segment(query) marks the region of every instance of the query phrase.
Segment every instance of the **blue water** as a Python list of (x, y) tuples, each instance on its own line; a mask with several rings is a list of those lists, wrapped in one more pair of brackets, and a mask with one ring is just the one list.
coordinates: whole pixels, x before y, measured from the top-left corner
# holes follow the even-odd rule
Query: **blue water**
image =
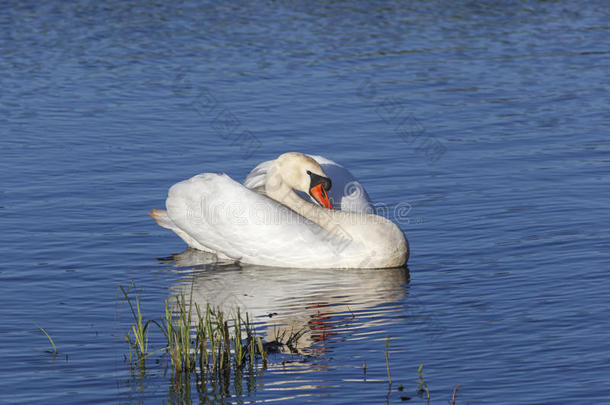
[[(0, 242), (2, 298), (0, 304), (0, 402), (5, 403), (176, 403), (220, 400), (212, 387), (206, 400), (193, 382), (180, 385), (172, 380), (165, 355), (150, 360), (144, 373), (130, 371), (124, 337), (132, 322), (117, 287), (137, 283), (145, 315), (159, 318), (164, 300), (191, 286), (200, 300), (239, 304), (256, 317), (262, 337), (269, 338), (275, 328), (291, 326), (306, 328), (300, 353), (273, 355), (268, 370), (230, 386), (228, 402), (402, 403), (401, 395), (419, 404), (417, 368), (422, 362), (431, 403), (447, 403), (458, 384), (456, 403), (604, 403), (610, 399), (609, 273), (610, 265), (610, 199), (609, 36), (610, 6), (603, 0), (582, 4), (567, 1), (445, 2), (299, 2), (293, 1), (208, 3), (186, 2), (7, 2), (0, 13)], [(344, 164), (364, 184), (373, 201), (411, 209), (398, 221), (412, 245), (408, 268), (373, 272), (250, 268), (201, 264), (175, 235), (159, 227), (144, 213), (162, 207), (170, 185), (201, 172), (224, 172), (240, 182), (256, 164), (288, 151), (320, 154)], [(47, 329), (59, 349), (57, 356), (47, 353), (49, 342), (37, 327)], [(387, 344), (393, 385), (388, 388), (385, 357)]]

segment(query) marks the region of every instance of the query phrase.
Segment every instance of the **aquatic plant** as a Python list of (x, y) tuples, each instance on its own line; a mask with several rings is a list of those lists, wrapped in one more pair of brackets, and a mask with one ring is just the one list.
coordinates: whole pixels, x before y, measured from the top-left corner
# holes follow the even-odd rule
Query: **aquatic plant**
[(283, 329), (279, 332), (276, 330), (274, 330), (274, 340), (267, 345), (273, 345), (277, 347), (285, 347), (292, 353), (298, 353), (298, 341), (308, 330), (304, 327), (296, 331), (292, 328), (289, 332), (287, 329)]
[(46, 350), (46, 352), (56, 355), (58, 354), (58, 351), (56, 346), (53, 340), (50, 335), (49, 335), (45, 329), (37, 325), (41, 331), (45, 334), (52, 346), (53, 350)]
[(389, 358), (389, 343), (390, 339), (388, 336), (386, 339), (385, 351), (386, 367), (389, 385), (392, 385), (392, 381), (390, 373)]
[(191, 342), (192, 302), (189, 302), (188, 311), (185, 296), (179, 296), (176, 300), (177, 317), (174, 316), (174, 312), (167, 300), (164, 302), (165, 313), (160, 322), (160, 327), (167, 340), (167, 346), (165, 349), (169, 356), (174, 370), (178, 372), (188, 371), (195, 369), (199, 346), (195, 344), (191, 349)]
[(420, 363), (419, 367), (418, 368), (418, 386), (417, 390), (420, 395), (422, 395), (426, 392), (427, 402), (431, 401), (430, 400), (430, 391), (424, 379), (424, 377), (427, 375), (423, 373), (423, 369), (424, 363)]
[(136, 294), (135, 303), (135, 309), (128, 294), (132, 288), (135, 288), (135, 284), (132, 282), (128, 288), (126, 289), (119, 285), (119, 288), (123, 294), (124, 298), (129, 304), (132, 315), (134, 319), (135, 325), (132, 325), (129, 331), (125, 336), (126, 341), (129, 343), (130, 352), (129, 353), (130, 363), (133, 363), (135, 352), (135, 357), (142, 366), (144, 361), (148, 354), (148, 328), (150, 321), (144, 322), (142, 317), (140, 296)]
[(457, 391), (462, 387), (462, 385), (458, 385), (456, 386), (455, 386), (452, 392), (452, 405), (455, 405), (455, 400)]
[[(249, 368), (252, 373), (260, 356), (262, 360), (262, 367), (266, 369), (267, 355), (262, 339), (258, 336), (248, 314), (243, 317), (239, 308), (231, 319), (219, 308), (213, 308), (207, 303), (204, 312), (192, 299), (192, 292), (188, 299), (183, 295), (177, 296), (173, 302), (167, 299), (164, 303), (164, 312), (159, 321), (153, 320), (143, 321), (139, 295), (135, 296), (135, 306), (129, 294), (134, 286), (133, 281), (129, 288), (119, 287), (130, 307), (134, 322), (126, 336), (130, 351), (130, 364), (137, 364), (144, 368), (144, 360), (154, 354), (163, 351), (168, 355), (174, 374), (189, 373), (199, 371), (200, 375), (215, 378), (222, 376), (227, 379), (232, 371), (238, 373), (246, 364), (246, 359), (249, 359)], [(166, 345), (153, 352), (148, 352), (148, 337), (151, 323), (156, 325), (165, 338)], [(299, 338), (292, 334), (287, 338), (290, 343)]]

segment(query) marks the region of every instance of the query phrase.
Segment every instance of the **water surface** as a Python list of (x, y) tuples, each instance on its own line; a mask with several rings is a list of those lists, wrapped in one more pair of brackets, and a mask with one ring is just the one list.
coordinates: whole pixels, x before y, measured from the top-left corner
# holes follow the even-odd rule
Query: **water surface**
[[(299, 354), (276, 354), (267, 371), (231, 388), (229, 402), (259, 402), (398, 403), (404, 395), (419, 404), (417, 368), (423, 362), (432, 403), (446, 403), (454, 386), (461, 385), (456, 403), (600, 403), (609, 398), (610, 350), (608, 335), (609, 201), (608, 36), (609, 7), (603, 0), (581, 4), (565, 1), (359, 3), (355, 2), (234, 2), (224, 5), (186, 1), (179, 4), (75, 1), (71, 3), (8, 2), (0, 14), (0, 134), (2, 186), (0, 193), (2, 320), (0, 331), (0, 403), (178, 402), (201, 399), (192, 380), (190, 393), (170, 378), (165, 356), (150, 362), (144, 375), (132, 374), (124, 358), (129, 350), (123, 338), (131, 323), (117, 288), (135, 281), (150, 319), (161, 315), (164, 300), (191, 286), (200, 296), (228, 306), (233, 300), (251, 309), (265, 338), (286, 325), (306, 328)], [(163, 208), (168, 187), (199, 172), (224, 172), (240, 182), (256, 164), (290, 150), (323, 155), (344, 164), (361, 180), (374, 202), (412, 208), (398, 221), (412, 245), (408, 269), (373, 272), (253, 268), (185, 262), (184, 243), (144, 214), (152, 208)], [(50, 332), (59, 350), (57, 357), (45, 352), (50, 346), (38, 325)], [(393, 383), (388, 393), (385, 358), (387, 338)]]

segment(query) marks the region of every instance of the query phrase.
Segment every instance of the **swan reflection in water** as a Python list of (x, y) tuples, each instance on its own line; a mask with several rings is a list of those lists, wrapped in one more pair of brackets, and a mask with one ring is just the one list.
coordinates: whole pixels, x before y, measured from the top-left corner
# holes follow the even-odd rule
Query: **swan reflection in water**
[(166, 258), (176, 267), (188, 267), (192, 269), (182, 280), (171, 288), (173, 298), (182, 294), (188, 299), (192, 291), (193, 302), (203, 308), (209, 303), (212, 308), (219, 308), (231, 317), (239, 306), (243, 314), (247, 312), (265, 341), (270, 342), (297, 332), (303, 333), (291, 347), (292, 351), (302, 354), (316, 355), (328, 350), (327, 342), (340, 331), (351, 331), (351, 338), (357, 339), (359, 334), (383, 333), (383, 327), (397, 321), (404, 310), (405, 287), (409, 281), (409, 272), (406, 267), (377, 269), (306, 269), (269, 267), (218, 262), (213, 254), (189, 248), (182, 253)]

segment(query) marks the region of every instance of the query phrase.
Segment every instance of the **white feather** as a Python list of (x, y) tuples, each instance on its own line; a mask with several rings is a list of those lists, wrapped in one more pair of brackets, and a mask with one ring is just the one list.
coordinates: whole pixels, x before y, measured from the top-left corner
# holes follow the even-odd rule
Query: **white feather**
[[(155, 209), (151, 214), (160, 226), (171, 229), (191, 247), (216, 254), (219, 259), (258, 265), (287, 267), (336, 268), (394, 267), (404, 264), (408, 257), (408, 244), (401, 230), (389, 220), (375, 215), (367, 215), (371, 209), (370, 199), (358, 181), (341, 165), (318, 156), (307, 157), (296, 153), (288, 153), (273, 161), (263, 162), (253, 169), (242, 186), (224, 174), (204, 173), (173, 185), (170, 189), (166, 203), (167, 212)], [(342, 210), (330, 210), (308, 203), (309, 196), (303, 192), (297, 197), (292, 191), (307, 191), (309, 183), (302, 178), (308, 170), (331, 178), (333, 184), (329, 195)], [(281, 188), (268, 188), (275, 181), (280, 181)], [(264, 188), (264, 194), (253, 191)]]

